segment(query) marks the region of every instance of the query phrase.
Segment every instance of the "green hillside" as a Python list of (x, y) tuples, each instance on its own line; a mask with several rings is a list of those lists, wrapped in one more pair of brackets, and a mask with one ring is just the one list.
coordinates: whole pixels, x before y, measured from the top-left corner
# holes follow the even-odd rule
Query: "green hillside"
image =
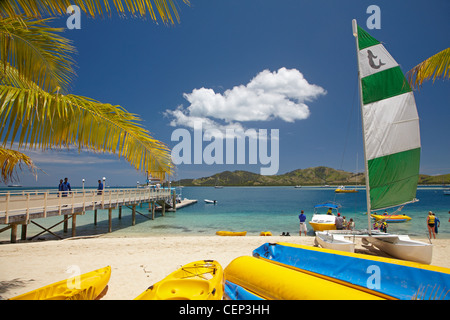
[[(299, 169), (280, 175), (266, 176), (246, 171), (236, 170), (238, 171), (225, 171), (211, 176), (194, 179), (183, 179), (179, 181), (175, 181), (173, 185), (194, 186), (213, 186), (217, 185), (226, 186), (292, 186), (299, 185), (303, 186), (314, 185), (365, 185), (364, 173), (353, 173), (322, 166), (311, 168)], [(419, 180), (419, 184), (450, 184), (450, 174), (436, 176), (420, 175)]]

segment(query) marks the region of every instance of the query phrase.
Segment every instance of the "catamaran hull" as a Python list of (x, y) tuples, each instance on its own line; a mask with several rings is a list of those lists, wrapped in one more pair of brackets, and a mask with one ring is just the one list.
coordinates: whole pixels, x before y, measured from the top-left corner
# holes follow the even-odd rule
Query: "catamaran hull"
[(376, 237), (369, 236), (362, 239), (370, 243), (382, 251), (396, 258), (405, 260), (412, 261), (424, 264), (431, 264), (432, 256), (432, 245), (423, 242), (412, 240), (407, 236), (399, 235), (394, 241)]
[(315, 243), (323, 248), (353, 253), (355, 248), (355, 244), (351, 241), (345, 239), (343, 236), (330, 234), (327, 232), (316, 232)]

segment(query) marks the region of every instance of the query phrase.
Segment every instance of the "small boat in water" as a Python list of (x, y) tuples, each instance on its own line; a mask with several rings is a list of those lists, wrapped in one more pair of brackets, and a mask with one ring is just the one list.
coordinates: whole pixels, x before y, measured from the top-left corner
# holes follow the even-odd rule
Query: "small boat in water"
[[(320, 204), (314, 206), (314, 211), (312, 219), (309, 223), (314, 231), (335, 230), (336, 228), (335, 223), (335, 219), (336, 215), (334, 214), (341, 206), (340, 204), (332, 202)], [(328, 208), (328, 213), (322, 213), (319, 211), (323, 208)]]
[(216, 204), (217, 202), (217, 200), (211, 200), (205, 199), (205, 201), (204, 199), (205, 203), (212, 204)]
[(108, 266), (103, 268), (51, 284), (18, 296), (12, 298), (9, 300), (93, 300), (101, 298), (106, 293), (107, 287), (111, 274), (111, 267)]
[(335, 193), (355, 193), (359, 191), (354, 188), (355, 189), (348, 189), (344, 186), (339, 186), (336, 190), (335, 188)]
[(150, 287), (134, 300), (221, 300), (223, 296), (223, 270), (220, 264), (214, 260), (201, 260), (187, 264), (175, 271), (159, 282)]

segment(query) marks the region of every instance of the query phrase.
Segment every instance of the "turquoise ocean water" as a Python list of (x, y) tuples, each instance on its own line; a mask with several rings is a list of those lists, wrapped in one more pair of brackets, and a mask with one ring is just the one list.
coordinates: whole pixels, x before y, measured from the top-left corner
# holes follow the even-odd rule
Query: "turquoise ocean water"
[[(212, 187), (185, 187), (176, 189), (181, 193), (182, 198), (197, 199), (197, 203), (174, 212), (167, 212), (163, 218), (158, 212), (155, 220), (150, 220), (138, 214), (136, 216), (136, 225), (131, 227), (131, 210), (125, 207), (122, 212), (122, 219), (118, 219), (118, 209), (113, 212), (112, 236), (135, 236), (194, 235), (205, 236), (214, 235), (217, 230), (241, 231), (246, 230), (248, 235), (258, 235), (262, 231), (271, 231), (274, 236), (288, 231), (293, 236), (298, 236), (298, 217), (300, 210), (304, 210), (308, 221), (311, 219), (314, 205), (330, 201), (338, 202), (342, 205), (340, 212), (348, 219), (353, 218), (357, 228), (367, 228), (365, 191), (362, 187), (358, 193), (336, 194), (334, 188), (310, 187), (295, 188), (291, 187), (226, 187), (219, 189)], [(407, 205), (401, 212), (413, 218), (409, 222), (389, 224), (388, 232), (407, 234), (414, 237), (426, 238), (428, 233), (426, 223), (428, 211), (434, 211), (441, 222), (437, 238), (450, 238), (450, 196), (444, 195), (442, 187), (419, 187), (417, 191), (419, 202)], [(108, 225), (108, 210), (98, 210), (98, 224), (94, 226), (93, 211), (77, 217), (77, 236), (95, 235), (107, 233)], [(37, 220), (37, 222), (45, 227), (49, 227), (61, 221), (61, 216)], [(65, 237), (71, 236), (70, 223), (67, 235), (63, 233), (62, 224), (56, 227), (53, 232)], [(43, 230), (31, 224), (28, 227), (28, 236), (32, 236)], [(148, 204), (137, 208), (138, 212), (148, 215)], [(7, 231), (0, 234), (0, 241), (8, 240), (11, 232)], [(217, 205), (205, 204), (204, 199), (217, 200)], [(54, 237), (46, 233), (39, 238), (53, 239)], [(312, 228), (308, 225), (308, 235), (313, 236)], [(12, 188), (1, 188), (5, 191)]]

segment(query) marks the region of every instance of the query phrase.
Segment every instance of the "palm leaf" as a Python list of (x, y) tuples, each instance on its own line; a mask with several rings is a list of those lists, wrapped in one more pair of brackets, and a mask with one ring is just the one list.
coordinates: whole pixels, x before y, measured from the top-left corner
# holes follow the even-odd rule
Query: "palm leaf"
[(69, 92), (70, 84), (75, 75), (74, 67), (74, 61), (71, 56), (75, 52), (75, 48), (71, 45), (71, 41), (57, 34), (57, 32), (63, 32), (63, 28), (51, 28), (46, 24), (52, 19), (33, 20), (26, 18), (17, 17), (0, 19), (0, 60), (2, 64), (2, 72), (7, 73), (8, 66), (13, 66), (18, 70), (19, 76), (22, 80), (29, 79), (46, 91), (51, 92), (59, 90), (63, 93)]
[(433, 83), (436, 79), (443, 78), (441, 79), (450, 78), (450, 48), (447, 48), (422, 62), (410, 70), (406, 74), (408, 81), (412, 87), (416, 86), (420, 87), (423, 82), (433, 78)]
[(26, 155), (20, 152), (15, 150), (7, 149), (0, 147), (0, 163), (2, 164), (1, 169), (1, 178), (2, 182), (7, 183), (16, 179), (14, 175), (18, 166), (21, 169), (22, 164), (26, 165), (35, 175), (35, 167), (31, 159)]
[[(119, 15), (124, 16), (128, 12), (133, 16), (137, 16), (145, 18), (149, 16), (152, 20), (157, 21), (156, 13), (158, 14), (163, 23), (174, 23), (174, 19), (179, 23), (179, 17), (174, 0), (102, 0), (15, 0), (2, 0), (0, 3), (0, 13), (3, 17), (7, 16), (11, 17), (22, 14), (28, 17), (41, 17), (47, 15), (65, 15), (67, 8), (71, 5), (77, 5), (84, 13), (93, 18), (97, 15), (102, 16), (106, 13), (110, 16), (112, 12), (110, 3), (112, 1)], [(189, 5), (189, 0), (183, 0), (184, 3)]]
[(19, 148), (38, 148), (43, 150), (75, 146), (80, 150), (86, 148), (99, 152), (115, 153), (124, 158), (138, 170), (147, 171), (156, 177), (164, 179), (166, 173), (170, 175), (173, 167), (171, 160), (169, 148), (161, 142), (151, 137), (148, 131), (142, 127), (140, 118), (136, 115), (128, 112), (121, 107), (103, 103), (86, 97), (48, 93), (37, 87), (33, 89), (27, 88), (18, 88), (0, 84), (0, 135), (3, 145), (18, 140)]

